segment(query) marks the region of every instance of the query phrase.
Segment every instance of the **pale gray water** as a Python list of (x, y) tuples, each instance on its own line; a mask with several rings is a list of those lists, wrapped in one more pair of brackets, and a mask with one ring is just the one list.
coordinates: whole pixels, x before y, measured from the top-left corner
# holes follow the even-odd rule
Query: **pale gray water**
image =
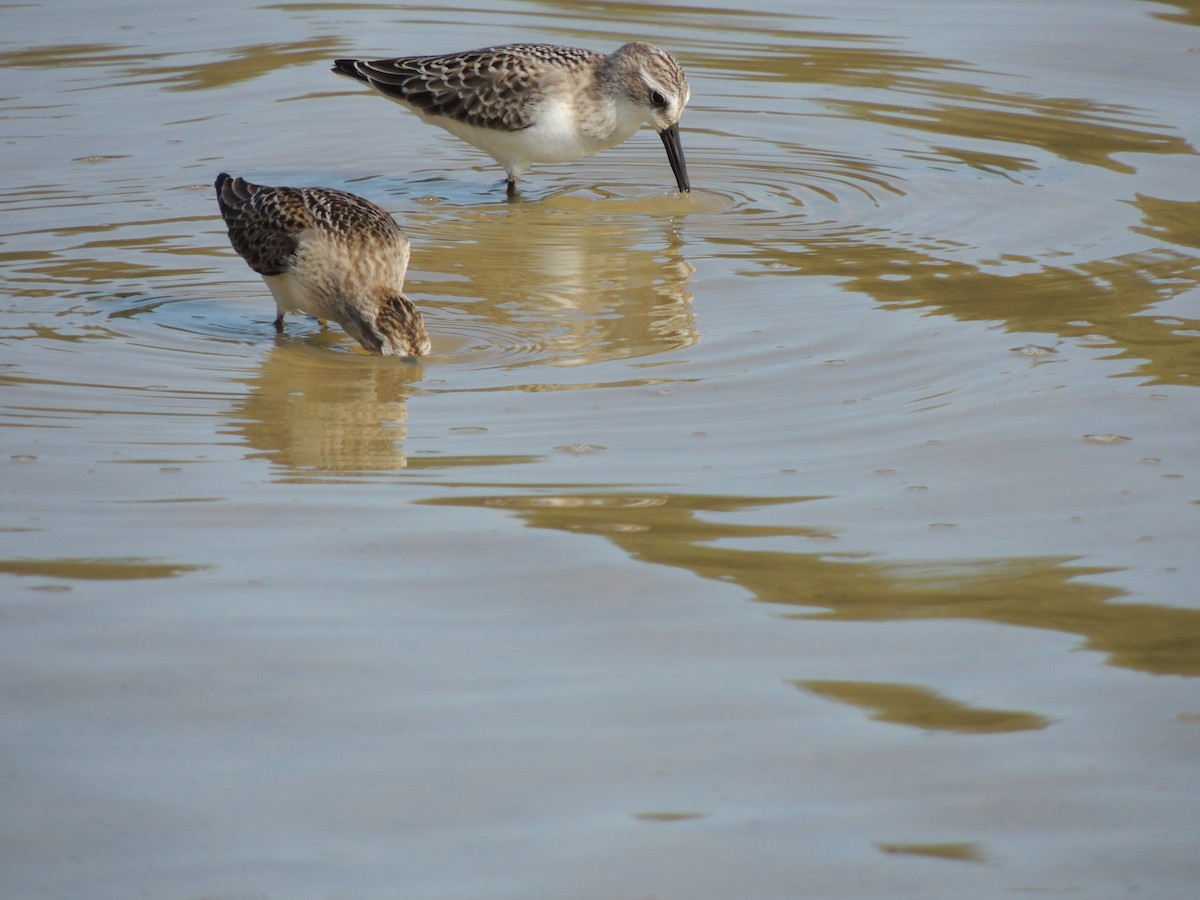
[[(1183, 898), (1195, 895), (1200, 745), (1200, 486), (1200, 112), (1200, 16), (1193, 2), (842, 3), (753, 6), (512, 2), (455, 10), (399, 4), (73, 3), (8, 5), (0, 32), (0, 666), (0, 895), (16, 898), (953, 898), (1022, 895)], [(682, 132), (694, 193), (678, 197), (659, 141), (650, 131), (587, 161), (535, 169), (510, 205), (490, 160), (327, 71), (332, 57), (459, 49), (512, 40), (544, 40), (609, 49), (634, 38), (675, 51), (693, 84)], [(435, 353), (420, 364), (362, 356), (342, 333), (296, 318), (277, 340), (268, 290), (228, 248), (210, 184), (221, 169), (264, 182), (349, 188), (393, 210), (415, 245), (407, 292), (425, 309)]]

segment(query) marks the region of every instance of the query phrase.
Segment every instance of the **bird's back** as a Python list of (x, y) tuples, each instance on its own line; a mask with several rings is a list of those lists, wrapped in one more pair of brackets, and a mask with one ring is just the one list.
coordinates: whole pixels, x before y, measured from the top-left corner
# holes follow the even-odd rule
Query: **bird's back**
[(572, 71), (585, 72), (603, 60), (603, 54), (590, 50), (546, 44), (512, 44), (443, 55), (402, 57), (375, 60), (359, 59), (335, 59), (333, 71), (369, 84), (384, 95), (429, 118), (441, 117), (471, 126), (500, 131), (521, 131), (536, 121), (536, 107), (543, 98), (543, 82)]
[(294, 261), (302, 241), (310, 237), (332, 241), (335, 245), (360, 252), (402, 252), (407, 259), (407, 240), (391, 215), (371, 202), (347, 192), (324, 188), (265, 187), (223, 173), (217, 177), (215, 185), (219, 207), (234, 248), (254, 271), (265, 276), (284, 274)]

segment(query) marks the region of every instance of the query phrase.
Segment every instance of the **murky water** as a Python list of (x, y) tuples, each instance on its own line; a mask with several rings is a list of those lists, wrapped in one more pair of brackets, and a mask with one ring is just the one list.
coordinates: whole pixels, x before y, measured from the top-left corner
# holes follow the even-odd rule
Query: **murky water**
[[(1188, 2), (817, 3), (588, 4), (519, 1), (463, 10), (401, 4), (41, 3), (0, 12), (0, 428), (1, 892), (5, 897), (573, 898), (1195, 896), (1200, 777), (1200, 453), (1200, 112), (1200, 12)], [(610, 49), (634, 38), (675, 51), (693, 86), (682, 136), (695, 191), (677, 197), (660, 143), (650, 131), (587, 161), (535, 169), (509, 204), (492, 161), (327, 71), (330, 59), (541, 40)], [(364, 356), (343, 333), (294, 316), (276, 338), (270, 294), (227, 245), (210, 184), (222, 169), (264, 182), (350, 188), (394, 211), (415, 244), (407, 291), (425, 309), (435, 352), (419, 364)]]

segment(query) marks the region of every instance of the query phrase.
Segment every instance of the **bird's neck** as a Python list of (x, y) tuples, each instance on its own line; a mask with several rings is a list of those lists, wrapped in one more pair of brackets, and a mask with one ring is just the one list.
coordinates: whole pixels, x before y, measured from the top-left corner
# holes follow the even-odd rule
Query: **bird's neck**
[(637, 105), (631, 102), (619, 88), (615, 90), (611, 82), (602, 81), (599, 75), (587, 93), (587, 102), (577, 106), (578, 125), (581, 132), (599, 147), (604, 148), (623, 142), (637, 132), (644, 122), (643, 114)]

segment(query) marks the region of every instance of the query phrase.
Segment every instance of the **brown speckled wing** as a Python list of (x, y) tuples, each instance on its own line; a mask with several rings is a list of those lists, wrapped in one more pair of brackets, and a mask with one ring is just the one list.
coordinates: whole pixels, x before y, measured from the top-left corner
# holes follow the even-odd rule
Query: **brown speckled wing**
[(215, 185), (218, 203), (232, 246), (254, 271), (265, 276), (281, 275), (286, 271), (298, 244), (297, 234), (307, 226), (306, 212), (295, 191), (260, 186), (223, 173), (217, 177)]
[(316, 229), (344, 243), (355, 241), (404, 242), (403, 234), (391, 216), (379, 207), (358, 196), (334, 189), (274, 187), (261, 186), (221, 173), (215, 183), (218, 203), (234, 249), (256, 273), (267, 276), (286, 273), (305, 230)]
[(442, 56), (420, 56), (375, 60), (340, 59), (335, 61), (334, 71), (369, 83), (382, 93), (410, 105), (424, 114), (442, 116), (479, 127), (505, 131), (519, 131), (533, 124), (533, 109), (543, 96), (540, 85), (546, 74), (556, 68), (568, 69), (597, 64), (604, 56), (591, 50), (538, 44), (493, 47)]

